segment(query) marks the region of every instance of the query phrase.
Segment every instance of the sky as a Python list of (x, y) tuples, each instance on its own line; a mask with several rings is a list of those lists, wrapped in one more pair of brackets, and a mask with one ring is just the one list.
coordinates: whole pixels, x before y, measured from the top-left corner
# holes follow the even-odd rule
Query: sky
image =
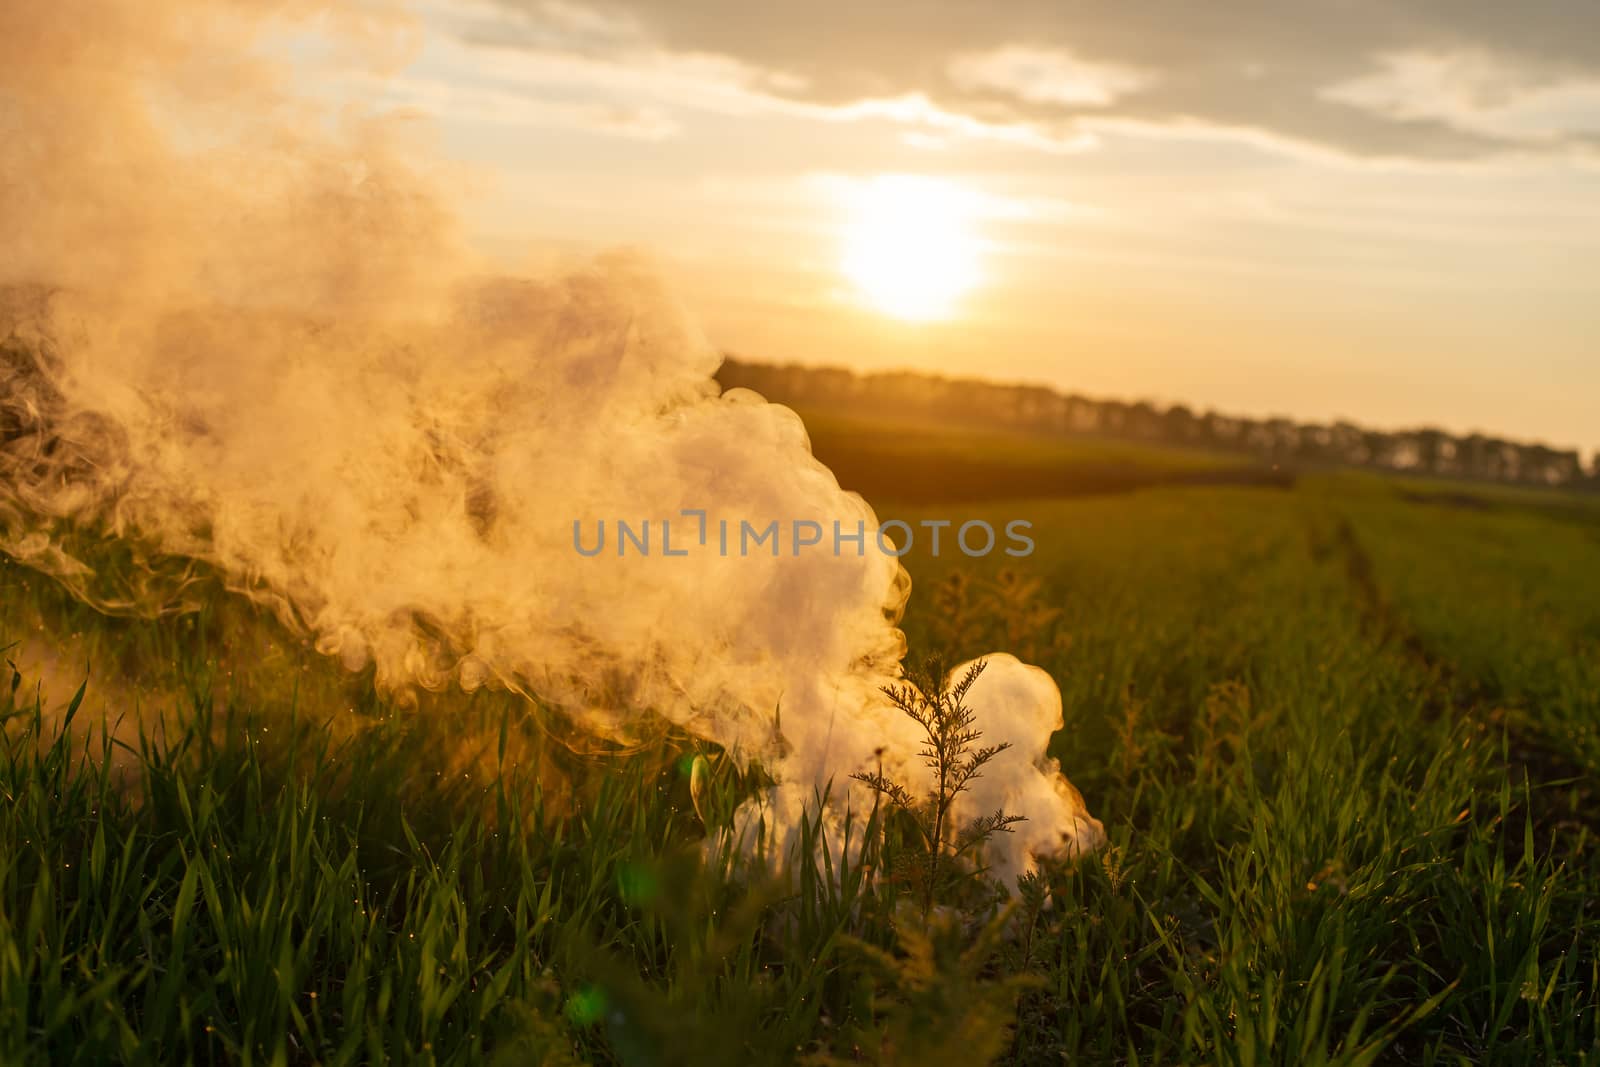
[(741, 357), (1039, 382), (1090, 395), (1180, 403), (1236, 413), (1494, 433), (1594, 451), (1600, 445), (1600, 5), (1590, 0), (1348, 0), (1089, 3), (1085, 0), (896, 0), (754, 4), (720, 0), (426, 0), (408, 57), (384, 78), (349, 71), (345, 88), (430, 121), (440, 147), (476, 175), (465, 213), (473, 242), (511, 267), (549, 269), (621, 245), (650, 258), (718, 346)]

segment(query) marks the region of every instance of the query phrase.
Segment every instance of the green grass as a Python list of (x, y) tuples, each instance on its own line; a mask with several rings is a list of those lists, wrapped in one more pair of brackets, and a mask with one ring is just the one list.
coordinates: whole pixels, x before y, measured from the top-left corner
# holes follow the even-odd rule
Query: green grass
[(888, 416), (875, 420), (802, 410), (814, 453), (835, 473), (841, 485), (870, 499), (937, 505), (1003, 500), (1029, 495), (1062, 497), (1118, 492), (1159, 485), (1232, 483), (1288, 485), (1289, 477), (1240, 454), (1166, 448), (1110, 439), (1073, 437), (1045, 438), (1028, 433), (949, 426)]
[[(1600, 1059), (1600, 867), (1594, 844), (1600, 638), (1600, 528), (1587, 498), (1520, 492), (1481, 509), (1448, 499), (1457, 489), (1330, 474), (1282, 488), (1122, 485), (1120, 494), (932, 500), (928, 490), (960, 451), (1024, 471), (1073, 467), (1073, 447), (946, 434), (934, 445), (893, 427), (856, 453), (895, 458), (903, 496), (874, 495), (882, 516), (1033, 521), (1038, 552), (1027, 560), (908, 556), (915, 585), (906, 627), (914, 649), (966, 656), (1007, 649), (1048, 668), (1061, 686), (1068, 720), (1053, 747), (1111, 837), (1104, 852), (1049, 874), (1050, 908), (1021, 907), (972, 951), (966, 929), (922, 922), (857, 869), (831, 873), (819, 848), (797, 884), (769, 884), (703, 843), (687, 787), (694, 740), (678, 737), (625, 757), (576, 757), (550, 717), (499, 693), (439, 695), (400, 710), (243, 606), (213, 593), (196, 615), (154, 621), (105, 619), (31, 572), (0, 564), (0, 645), (12, 642), (22, 681), (0, 700), (0, 1063), (557, 1063), (970, 1062), (988, 1040), (1011, 1063), (1579, 1063)], [(89, 681), (70, 727), (64, 721), (87, 664)], [(1142, 451), (1145, 468), (1196, 462)], [(818, 422), (817, 443), (849, 436)]]

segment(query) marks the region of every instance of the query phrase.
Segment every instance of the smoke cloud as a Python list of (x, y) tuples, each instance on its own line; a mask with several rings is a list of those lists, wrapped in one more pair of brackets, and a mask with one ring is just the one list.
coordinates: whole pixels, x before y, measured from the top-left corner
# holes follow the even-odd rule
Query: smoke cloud
[[(591, 732), (626, 739), (650, 712), (763, 765), (780, 783), (766, 810), (780, 835), (792, 832), (813, 788), (885, 760), (917, 782), (919, 737), (877, 691), (898, 674), (904, 641), (896, 625), (910, 585), (897, 560), (881, 553), (581, 557), (572, 550), (572, 521), (617, 516), (659, 521), (694, 506), (731, 520), (877, 524), (872, 511), (813, 458), (799, 417), (744, 390), (720, 395), (712, 377), (720, 358), (644, 268), (616, 257), (557, 280), (510, 280), (483, 272), (456, 233), (447, 169), (432, 162), (412, 123), (348, 107), (333, 115), (292, 94), (285, 64), (264, 59), (292, 35), (312, 33), (391, 63), (414, 32), (398, 13), (376, 9), (332, 10), (306, 2), (67, 0), (0, 7), (0, 338), (0, 550), (53, 575), (104, 611), (184, 611), (200, 565), (353, 668), (371, 665), (384, 688), (505, 685), (561, 707)], [(1013, 741), (968, 798), (975, 812), (1002, 806), (1030, 820), (997, 843), (1002, 874), (1029, 869), (1034, 854), (1096, 845), (1101, 831), (1044, 750), (1061, 719), (1060, 698), (1046, 674), (1000, 655), (970, 695), (989, 741)], [(133, 561), (112, 571), (97, 562), (96, 543), (123, 545)]]

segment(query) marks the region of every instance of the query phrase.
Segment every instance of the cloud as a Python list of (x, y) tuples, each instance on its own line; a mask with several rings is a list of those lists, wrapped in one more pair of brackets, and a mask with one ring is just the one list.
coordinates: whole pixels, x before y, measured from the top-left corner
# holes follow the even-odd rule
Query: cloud
[(482, 124), (580, 130), (585, 132), (647, 141), (661, 141), (677, 135), (679, 124), (658, 109), (613, 103), (550, 99), (493, 85), (464, 84), (440, 78), (406, 76), (375, 81), (371, 98), (400, 111), (416, 111), (431, 117)]
[(1437, 120), (1458, 129), (1511, 142), (1557, 144), (1581, 141), (1600, 133), (1600, 74), (1544, 81), (1528, 71), (1515, 68), (1483, 52), (1432, 53), (1407, 51), (1382, 57), (1377, 71), (1324, 89), (1323, 97), (1397, 120)]
[(464, 38), (550, 56), (552, 51), (645, 72), (691, 60), (738, 94), (748, 107), (843, 121), (886, 117), (933, 144), (942, 136), (995, 138), (1043, 149), (1080, 148), (1107, 129), (1216, 136), (1346, 158), (1449, 163), (1512, 155), (1590, 151), (1600, 117), (1600, 5), (1588, 0), (1540, 0), (1514, 5), (1498, 0), (1308, 0), (1288, 11), (1277, 0), (1115, 5), (1084, 0), (1015, 0), (1000, 8), (957, 0), (882, 0), (868, 5), (846, 0), (762, 5), (757, 16), (735, 0), (497, 0), (498, 18), (482, 6)]
[(1086, 62), (1064, 50), (1011, 46), (983, 52), (960, 54), (946, 67), (953, 85), (970, 94), (992, 91), (1032, 104), (1093, 107), (1109, 105), (1118, 98), (1155, 80), (1151, 74), (1124, 66)]
[(424, 5), (423, 12), (437, 31), (402, 77), (383, 82), (371, 77), (353, 87), (395, 108), (473, 122), (569, 129), (648, 140), (676, 137), (683, 123), (673, 116), (692, 113), (741, 118), (769, 116), (838, 124), (878, 122), (901, 127), (903, 140), (935, 150), (961, 139), (996, 142), (1048, 152), (1076, 152), (1094, 142), (1089, 132), (999, 116), (979, 116), (945, 108), (921, 91), (826, 103), (811, 96), (809, 79), (786, 71), (767, 69), (723, 53), (666, 48), (651, 38), (636, 19), (557, 3), (541, 3), (520, 11), (480, 3), (457, 6)]

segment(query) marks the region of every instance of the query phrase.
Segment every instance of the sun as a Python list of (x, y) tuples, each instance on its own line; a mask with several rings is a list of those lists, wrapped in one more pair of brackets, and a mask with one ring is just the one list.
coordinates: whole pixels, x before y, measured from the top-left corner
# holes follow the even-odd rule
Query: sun
[(959, 309), (960, 299), (979, 281), (979, 250), (974, 228), (976, 195), (956, 183), (936, 178), (897, 175), (876, 177), (853, 188), (847, 194), (849, 213), (840, 268), (855, 287), (862, 301), (882, 314), (909, 321), (924, 322), (951, 318)]

